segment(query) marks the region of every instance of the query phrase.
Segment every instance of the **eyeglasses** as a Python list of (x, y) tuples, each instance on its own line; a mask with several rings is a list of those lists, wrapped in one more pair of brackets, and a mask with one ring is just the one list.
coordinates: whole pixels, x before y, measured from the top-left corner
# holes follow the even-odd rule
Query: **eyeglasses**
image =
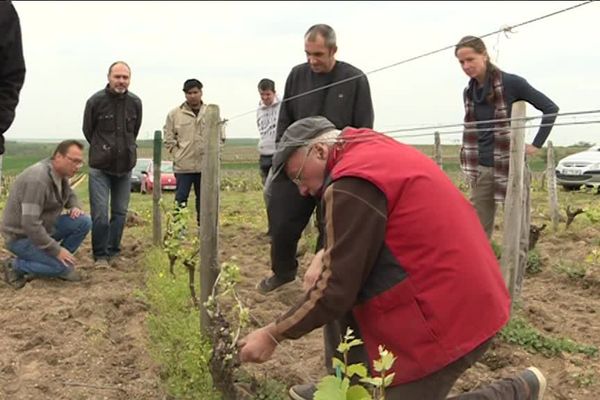
[(311, 146), (307, 151), (304, 158), (300, 168), (297, 173), (295, 177), (295, 178), (292, 179), (292, 182), (299, 186), (302, 184), (303, 179), (302, 175), (303, 169), (313, 147)]
[(77, 159), (67, 155), (65, 155), (65, 158), (69, 159), (72, 162), (78, 167), (80, 167), (84, 165), (84, 161), (81, 159)]

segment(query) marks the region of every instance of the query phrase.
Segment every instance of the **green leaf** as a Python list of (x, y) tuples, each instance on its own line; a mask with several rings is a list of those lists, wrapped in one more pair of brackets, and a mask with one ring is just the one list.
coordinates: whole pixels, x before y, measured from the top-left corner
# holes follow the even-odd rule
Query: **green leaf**
[(368, 391), (363, 387), (358, 385), (354, 385), (349, 388), (347, 392), (346, 399), (347, 400), (372, 400), (372, 398)]
[(317, 390), (314, 396), (314, 400), (346, 400), (346, 394), (348, 390), (349, 382), (346, 378), (342, 381), (333, 376), (326, 376), (318, 383)]
[(382, 360), (383, 368), (386, 370), (390, 370), (396, 359), (392, 353), (388, 351), (384, 351), (386, 352), (382, 353), (382, 357), (381, 362)]
[(333, 357), (332, 360), (332, 365), (333, 369), (336, 369), (338, 367), (342, 369), (342, 371), (345, 367), (345, 365), (343, 361), (336, 357)]
[(350, 347), (348, 344), (349, 343), (342, 342), (338, 345), (337, 350), (338, 352), (343, 354), (349, 351)]
[(371, 378), (367, 377), (365, 378), (360, 379), (360, 382), (367, 383), (372, 385), (376, 387), (380, 387), (382, 384), (382, 378), (378, 377)]
[(349, 347), (354, 347), (360, 345), (362, 345), (364, 342), (362, 340), (358, 339), (351, 340), (348, 344)]
[(388, 375), (384, 378), (384, 386), (386, 387), (390, 386), (393, 381), (395, 374), (396, 373), (392, 373)]
[(353, 377), (351, 376), (357, 375), (361, 378), (365, 378), (368, 374), (367, 370), (365, 366), (361, 364), (353, 364), (349, 366), (348, 365), (347, 373), (348, 377)]
[(374, 360), (373, 363), (373, 369), (377, 372), (382, 372), (384, 368), (383, 369), (383, 364), (381, 360)]

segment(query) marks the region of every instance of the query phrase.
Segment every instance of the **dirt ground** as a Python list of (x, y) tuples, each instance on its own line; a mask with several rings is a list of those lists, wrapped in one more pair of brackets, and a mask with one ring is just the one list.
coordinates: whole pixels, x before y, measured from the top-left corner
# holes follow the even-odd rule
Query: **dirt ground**
[[(582, 260), (591, 249), (593, 244), (597, 245), (600, 230), (590, 228), (576, 233), (568, 232), (557, 235), (544, 231), (537, 245), (542, 257), (542, 272), (525, 278), (522, 301), (527, 320), (540, 331), (554, 337), (567, 337), (579, 343), (600, 346), (600, 282), (598, 270), (590, 270), (584, 279), (575, 280), (557, 272), (552, 267), (559, 259)], [(596, 400), (600, 398), (600, 357), (590, 357), (585, 355), (565, 353), (557, 357), (549, 358), (538, 353), (532, 354), (520, 347), (496, 340), (493, 346), (482, 360), (464, 374), (454, 387), (452, 394), (460, 393), (519, 372), (529, 366), (538, 366), (549, 379), (545, 400)], [(302, 296), (301, 277), (312, 256), (307, 251), (302, 257), (303, 264), (295, 282), (266, 295), (259, 294), (253, 286), (269, 272), (269, 247), (268, 240), (257, 226), (240, 223), (221, 227), (221, 260), (225, 261), (233, 256), (241, 267), (244, 279), (239, 290), (255, 318), (254, 326), (264, 325), (272, 321)], [(245, 367), (259, 377), (271, 377), (290, 385), (318, 379), (324, 374), (321, 330), (319, 329), (298, 340), (284, 342), (277, 349), (273, 359), (261, 365)], [(234, 214), (243, 214), (246, 201), (240, 201), (238, 206), (228, 211)]]
[[(51, 280), (30, 282), (18, 292), (0, 282), (0, 296), (4, 304), (0, 315), (0, 400), (78, 400), (165, 399), (160, 387), (159, 371), (147, 354), (147, 340), (144, 324), (147, 306), (135, 297), (135, 291), (143, 286), (141, 241), (126, 230), (123, 251), (124, 262), (113, 270), (94, 270), (90, 259), (89, 236), (80, 252), (81, 268), (88, 278), (80, 284)], [(575, 280), (553, 267), (562, 260), (581, 260), (599, 243), (600, 229), (588, 228), (555, 234), (544, 231), (537, 245), (542, 257), (542, 272), (525, 278), (522, 301), (527, 320), (543, 333), (556, 337), (566, 337), (581, 343), (600, 346), (600, 275), (597, 268), (589, 270), (584, 277)], [(269, 273), (269, 243), (263, 227), (253, 221), (263, 217), (257, 194), (249, 192), (223, 206), (231, 217), (221, 226), (220, 261), (234, 259), (240, 266), (244, 278), (239, 290), (254, 319), (253, 328), (272, 321), (302, 296), (300, 279), (268, 295), (258, 294), (255, 284)], [(600, 398), (600, 358), (568, 353), (552, 358), (530, 353), (519, 347), (497, 341), (484, 359), (466, 372), (452, 392), (459, 393), (515, 373), (531, 365), (539, 367), (548, 377), (549, 386), (545, 400), (596, 400)], [(321, 329), (298, 340), (284, 342), (275, 353), (274, 359), (262, 365), (244, 367), (260, 378), (273, 378), (290, 385), (320, 378), (324, 374)], [(302, 249), (300, 277), (311, 258), (304, 243)]]
[(126, 230), (122, 255), (124, 260), (114, 269), (93, 269), (90, 253), (89, 235), (78, 253), (81, 270), (86, 279), (79, 284), (57, 280), (33, 280), (20, 290), (15, 290), (0, 282), (0, 297), (3, 303), (0, 315), (0, 400), (80, 400), (163, 399), (157, 367), (153, 364), (146, 351), (145, 317), (147, 306), (136, 298), (134, 291), (143, 285), (140, 243), (129, 236)]

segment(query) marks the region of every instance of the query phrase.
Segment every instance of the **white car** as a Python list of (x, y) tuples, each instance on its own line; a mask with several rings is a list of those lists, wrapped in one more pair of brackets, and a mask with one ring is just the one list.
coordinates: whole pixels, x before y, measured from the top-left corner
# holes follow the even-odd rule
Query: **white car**
[(594, 146), (584, 151), (570, 155), (560, 160), (556, 168), (557, 183), (561, 185), (568, 190), (572, 190), (577, 189), (583, 185), (596, 187), (600, 186), (600, 146)]

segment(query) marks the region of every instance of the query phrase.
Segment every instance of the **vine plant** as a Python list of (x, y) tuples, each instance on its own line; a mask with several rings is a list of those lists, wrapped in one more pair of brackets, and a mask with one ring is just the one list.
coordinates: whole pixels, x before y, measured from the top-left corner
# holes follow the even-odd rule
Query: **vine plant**
[[(210, 339), (212, 343), (212, 352), (209, 366), (213, 380), (213, 384), (222, 394), (225, 400), (238, 399), (240, 389), (236, 383), (236, 372), (240, 365), (237, 346), (241, 331), (249, 324), (249, 312), (240, 299), (236, 291), (236, 286), (241, 280), (240, 271), (238, 265), (232, 262), (226, 262), (221, 265), (220, 272), (216, 279), (213, 290), (204, 305), (211, 321), (209, 329)], [(230, 303), (233, 300), (234, 306), (226, 308), (235, 316), (233, 326), (229, 322), (224, 314), (222, 306), (225, 302)]]
[[(351, 348), (363, 344), (362, 340), (355, 338), (352, 329), (348, 328), (342, 340), (337, 349), (343, 356), (343, 361), (336, 357), (333, 358), (333, 366), (335, 369), (335, 375), (326, 376), (319, 382), (314, 398), (316, 400), (385, 400), (386, 389), (393, 381), (395, 374), (389, 372), (391, 369), (396, 359), (393, 354), (382, 346), (379, 346), (379, 351), (380, 359), (373, 361), (373, 370), (379, 375), (374, 377), (370, 377), (366, 367), (360, 363), (348, 365), (348, 355)], [(352, 385), (351, 382), (356, 375), (360, 382), (371, 388), (371, 394), (364, 386), (357, 384)]]

